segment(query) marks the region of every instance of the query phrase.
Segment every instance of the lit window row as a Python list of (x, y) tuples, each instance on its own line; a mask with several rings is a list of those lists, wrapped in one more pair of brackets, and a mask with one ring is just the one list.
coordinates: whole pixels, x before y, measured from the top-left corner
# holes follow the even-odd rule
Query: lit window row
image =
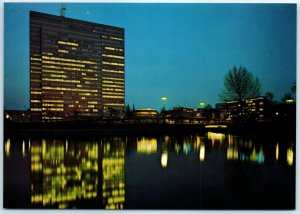
[(120, 85), (124, 85), (124, 82), (114, 81), (107, 80), (103, 80), (102, 83), (107, 83)]
[(44, 86), (46, 87), (42, 87), (42, 89), (55, 90), (69, 91), (73, 91), (88, 92), (98, 92), (98, 90), (81, 89), (66, 88), (60, 87), (50, 87)]
[(69, 51), (61, 49), (58, 49), (58, 52), (61, 53), (69, 53)]
[(47, 120), (52, 119), (52, 120), (55, 119), (65, 119), (62, 117), (53, 117), (43, 116), (42, 118)]
[(50, 74), (50, 77), (61, 78), (68, 78), (66, 77), (68, 76), (64, 75)]
[(121, 48), (107, 47), (105, 47), (106, 50), (119, 51), (123, 52), (123, 49)]
[(111, 88), (102, 88), (102, 91), (114, 91), (123, 92), (124, 90), (125, 89)]
[(111, 62), (102, 61), (103, 64), (108, 65), (113, 65), (120, 66), (124, 66), (124, 64), (123, 63), (119, 63)]
[(41, 79), (44, 80), (55, 82), (59, 82), (74, 83), (80, 83), (80, 81), (76, 80), (72, 80), (58, 79), (43, 78)]
[(101, 78), (104, 80), (117, 80), (124, 81), (124, 78), (120, 78), (106, 77)]
[(63, 108), (42, 108), (43, 111), (47, 110), (46, 111), (48, 110), (49, 111), (63, 111)]
[(42, 56), (42, 59), (46, 59), (59, 61), (74, 62), (82, 63), (87, 64), (92, 64), (96, 65), (98, 63), (94, 62), (85, 60), (78, 60), (67, 58), (54, 57)]
[(119, 92), (102, 92), (103, 95), (124, 95), (124, 93), (119, 93), (121, 92), (117, 93)]
[(43, 100), (43, 102), (56, 103), (62, 103), (65, 101), (61, 100)]
[(101, 86), (105, 87), (118, 88), (124, 88), (124, 86), (118, 85), (110, 85), (104, 84)]
[(43, 109), (39, 108), (31, 108), (31, 111), (41, 111)]
[[(48, 68), (61, 69), (69, 71), (81, 71), (92, 72), (96, 72), (96, 70), (88, 69), (78, 68), (64, 67), (58, 66), (42, 65), (43, 68)], [(53, 70), (52, 72), (57, 72)]]
[(46, 52), (42, 52), (42, 55), (48, 55), (52, 56), (53, 54), (54, 53)]
[(39, 58), (31, 57), (30, 60), (35, 61), (41, 61), (41, 58)]
[(98, 102), (96, 101), (88, 101), (88, 104), (98, 104)]
[(109, 38), (114, 40), (123, 41), (123, 38), (115, 37), (110, 36)]
[(116, 103), (105, 103), (104, 106), (124, 106), (124, 104)]
[(61, 44), (73, 46), (79, 46), (79, 44), (78, 43), (70, 42), (62, 41), (58, 41), (58, 44)]
[(98, 80), (98, 78), (93, 78), (87, 77), (83, 77), (84, 80)]
[(70, 63), (58, 62), (46, 60), (42, 60), (42, 63), (45, 63), (59, 65), (64, 65), (78, 67), (85, 67), (85, 65), (79, 64)]
[(49, 107), (63, 107), (64, 105), (63, 104), (51, 103), (52, 104), (47, 103), (43, 103), (42, 106)]
[(31, 91), (31, 94), (42, 94), (42, 92), (40, 91)]
[(123, 96), (114, 96), (104, 95), (101, 97), (106, 98), (117, 98), (115, 99), (119, 98), (123, 99), (125, 97)]
[(114, 73), (124, 73), (124, 71), (120, 70), (112, 70), (106, 69), (102, 69), (103, 72)]
[(31, 103), (41, 103), (41, 100), (31, 100)]
[(102, 56), (107, 57), (120, 59), (124, 59), (124, 56), (112, 55), (106, 54), (102, 54)]
[[(61, 73), (62, 74), (66, 72), (62, 71), (58, 71), (54, 70), (43, 69), (42, 72), (49, 73), (55, 73), (53, 72), (57, 73)], [(45, 67), (47, 66), (42, 66)]]

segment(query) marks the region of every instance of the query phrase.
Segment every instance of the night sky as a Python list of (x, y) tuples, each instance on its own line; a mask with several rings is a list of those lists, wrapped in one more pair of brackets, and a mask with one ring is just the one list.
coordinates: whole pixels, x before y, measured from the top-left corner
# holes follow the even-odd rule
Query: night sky
[[(161, 96), (168, 96), (166, 108), (180, 106), (199, 107), (199, 102), (204, 102), (213, 106), (220, 101), (218, 95), (223, 88), (223, 77), (234, 66), (244, 66), (261, 80), (263, 93), (270, 91), (275, 94), (275, 100), (280, 100), (285, 93), (289, 92), (296, 79), (296, 4), (141, 4), (98, 3), (94, 4), (74, 3), (67, 5), (66, 17), (115, 26), (125, 28), (125, 104), (135, 105), (135, 108), (152, 108), (161, 109), (162, 105)], [(58, 15), (61, 4), (50, 3), (5, 3), (4, 8), (4, 108), (9, 109), (29, 109), (29, 10)]]

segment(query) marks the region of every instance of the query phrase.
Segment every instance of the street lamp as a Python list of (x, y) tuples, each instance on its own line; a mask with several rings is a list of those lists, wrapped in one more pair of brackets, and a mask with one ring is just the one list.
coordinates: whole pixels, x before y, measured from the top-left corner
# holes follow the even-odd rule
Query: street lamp
[(167, 98), (166, 96), (162, 96), (161, 99), (163, 102), (163, 108), (165, 109)]
[(200, 102), (199, 104), (202, 109), (204, 108), (206, 104), (204, 103), (206, 102)]

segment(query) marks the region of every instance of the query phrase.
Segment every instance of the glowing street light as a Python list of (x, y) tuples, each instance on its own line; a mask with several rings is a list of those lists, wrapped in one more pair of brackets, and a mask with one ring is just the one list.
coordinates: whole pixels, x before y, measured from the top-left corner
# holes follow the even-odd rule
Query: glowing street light
[(161, 99), (163, 101), (163, 105), (164, 109), (165, 109), (167, 98), (166, 96), (162, 96)]
[(204, 108), (206, 104), (204, 103), (206, 102), (200, 102), (199, 104), (201, 108)]

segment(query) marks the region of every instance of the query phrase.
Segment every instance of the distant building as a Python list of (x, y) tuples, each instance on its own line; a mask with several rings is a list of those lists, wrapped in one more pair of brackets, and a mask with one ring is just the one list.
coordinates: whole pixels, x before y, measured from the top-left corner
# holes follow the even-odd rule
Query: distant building
[(67, 18), (63, 16), (57, 16), (31, 11), (30, 14), (30, 110), (33, 121), (44, 121), (100, 118), (109, 114), (110, 108), (119, 111), (124, 111), (124, 106), (125, 88), (124, 83), (125, 64), (124, 53), (124, 29), (116, 27)]
[(134, 121), (144, 123), (153, 123), (157, 122), (158, 118), (158, 111), (154, 109), (148, 108), (142, 108), (133, 111), (133, 117)]
[(4, 113), (4, 121), (16, 122), (19, 123), (26, 122), (30, 122), (30, 113), (29, 111), (17, 110), (5, 110)]
[(261, 121), (265, 120), (269, 118), (270, 100), (264, 97), (259, 97), (257, 98), (247, 99), (240, 102), (238, 101), (232, 101), (225, 103), (220, 103), (216, 104), (216, 109), (218, 112), (219, 116), (221, 120), (230, 122), (231, 121), (243, 121), (256, 120)]
[(160, 119), (163, 120), (163, 123), (172, 124), (198, 124), (203, 117), (202, 113), (200, 109), (196, 109), (185, 107), (175, 107), (173, 110), (163, 111)]

